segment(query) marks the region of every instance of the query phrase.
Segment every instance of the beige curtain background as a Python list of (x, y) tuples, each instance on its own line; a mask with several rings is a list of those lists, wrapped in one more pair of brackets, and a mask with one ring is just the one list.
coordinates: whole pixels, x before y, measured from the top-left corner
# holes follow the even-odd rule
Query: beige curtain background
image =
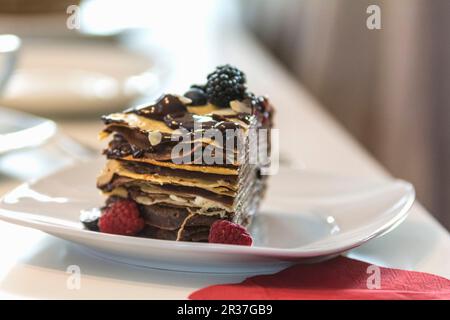
[[(242, 19), (267, 46), (353, 135), (396, 176), (410, 181), (415, 185), (419, 199), (446, 227), (450, 229), (450, 0), (392, 0), (376, 1), (352, 0), (241, 0)], [(380, 5), (382, 30), (370, 30), (366, 27), (367, 7), (372, 4)]]

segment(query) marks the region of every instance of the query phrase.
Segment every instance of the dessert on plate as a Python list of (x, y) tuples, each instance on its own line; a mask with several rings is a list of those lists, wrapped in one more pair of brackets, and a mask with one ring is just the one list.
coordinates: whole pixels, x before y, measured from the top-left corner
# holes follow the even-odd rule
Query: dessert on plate
[(261, 131), (265, 133), (268, 141), (264, 146), (266, 154), (270, 151), (270, 129), (272, 125), (273, 109), (267, 98), (256, 96), (247, 90), (245, 74), (231, 65), (218, 66), (209, 76), (204, 85), (194, 85), (183, 95), (165, 94), (154, 103), (131, 108), (124, 111), (103, 116), (104, 128), (100, 134), (101, 138), (111, 138), (104, 152), (107, 161), (97, 180), (97, 186), (106, 197), (105, 204), (97, 216), (82, 216), (81, 220), (88, 229), (109, 233), (160, 239), (182, 241), (231, 243), (249, 245), (252, 237), (245, 230), (257, 210), (265, 189), (266, 179), (260, 170), (269, 163), (259, 158), (261, 146), (257, 137)]

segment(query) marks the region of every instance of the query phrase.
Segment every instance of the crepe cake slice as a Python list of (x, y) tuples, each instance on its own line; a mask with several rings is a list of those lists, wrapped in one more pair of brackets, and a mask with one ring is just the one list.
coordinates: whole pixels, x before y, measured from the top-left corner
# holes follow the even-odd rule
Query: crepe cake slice
[(273, 110), (267, 98), (255, 96), (247, 90), (244, 74), (231, 66), (226, 65), (217, 68), (208, 78), (206, 85), (193, 85), (184, 95), (164, 94), (156, 102), (128, 109), (101, 117), (105, 126), (99, 136), (103, 139), (110, 139), (104, 153), (107, 159), (105, 166), (97, 180), (97, 186), (106, 197), (106, 209), (122, 198), (137, 204), (140, 215), (146, 226), (133, 235), (159, 239), (201, 242), (207, 242), (211, 224), (220, 219), (228, 220), (244, 226), (249, 224), (259, 205), (265, 188), (266, 178), (259, 173), (263, 164), (258, 159), (251, 161), (250, 133), (258, 129), (271, 129)]

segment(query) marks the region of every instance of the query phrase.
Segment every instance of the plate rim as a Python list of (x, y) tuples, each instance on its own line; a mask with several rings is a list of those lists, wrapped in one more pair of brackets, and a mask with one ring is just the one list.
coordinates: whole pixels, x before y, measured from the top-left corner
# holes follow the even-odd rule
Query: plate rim
[[(389, 182), (399, 184), (408, 191), (405, 195), (407, 199), (400, 210), (392, 217), (367, 235), (364, 236), (358, 235), (354, 238), (346, 239), (342, 243), (327, 249), (307, 248), (301, 249), (301, 247), (287, 248), (278, 248), (262, 246), (242, 246), (222, 244), (200, 243), (196, 243), (181, 241), (174, 241), (108, 234), (56, 224), (26, 217), (35, 214), (31, 213), (22, 212), (0, 208), (0, 220), (26, 227), (36, 229), (63, 239), (65, 234), (76, 237), (93, 241), (99, 240), (113, 244), (123, 244), (162, 250), (188, 251), (202, 253), (216, 253), (246, 255), (277, 258), (305, 258), (322, 256), (350, 250), (363, 244), (370, 240), (384, 235), (393, 230), (406, 219), (415, 200), (415, 191), (413, 185), (406, 181), (399, 179), (388, 179)], [(0, 201), (18, 189), (25, 186), (29, 186), (53, 176), (54, 174), (29, 183), (23, 183), (3, 195), (0, 199)], [(70, 167), (60, 170), (56, 174), (68, 170), (72, 170), (72, 165)], [(287, 167), (287, 169), (301, 171), (305, 171), (295, 168), (291, 168)], [(77, 241), (69, 240), (76, 243)]]

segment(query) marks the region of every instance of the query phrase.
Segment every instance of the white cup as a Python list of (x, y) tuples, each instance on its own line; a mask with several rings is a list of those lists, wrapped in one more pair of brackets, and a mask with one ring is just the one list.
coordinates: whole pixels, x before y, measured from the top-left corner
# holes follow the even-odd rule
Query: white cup
[(21, 45), (21, 40), (17, 36), (9, 34), (0, 35), (0, 95), (5, 87), (7, 82), (12, 74), (17, 60), (17, 55)]

